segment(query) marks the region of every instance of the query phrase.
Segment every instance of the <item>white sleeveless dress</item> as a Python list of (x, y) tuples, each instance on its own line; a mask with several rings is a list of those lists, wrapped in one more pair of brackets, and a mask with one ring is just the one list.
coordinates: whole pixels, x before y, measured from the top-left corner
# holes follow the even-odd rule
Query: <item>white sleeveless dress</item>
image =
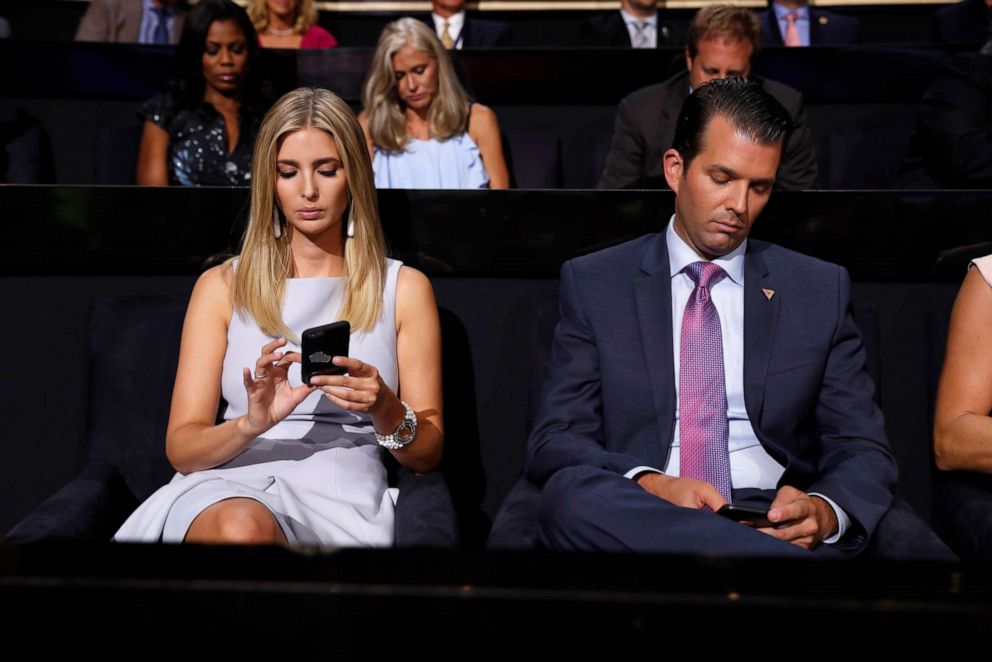
[[(343, 410), (331, 403), (319, 390), (314, 392), (288, 417), (248, 445), (241, 453), (217, 468), (177, 476), (147, 499), (127, 520), (113, 538), (118, 541), (182, 542), (192, 521), (202, 510), (226, 498), (243, 497), (255, 499), (272, 511), (290, 543), (342, 546), (390, 546), (393, 539), (394, 504), (389, 491), (380, 449), (368, 416)], [(382, 317), (370, 332), (352, 332), (348, 355), (376, 367), (384, 381), (396, 392), (398, 384), (395, 309), (397, 276), (402, 263), (389, 259)], [(342, 304), (344, 280), (340, 278), (288, 279), (282, 317), (299, 338), (305, 329), (336, 321)], [(262, 346), (272, 340), (249, 319), (236, 312), (232, 317), (222, 375), (222, 394), (228, 405), (224, 418), (230, 420), (247, 413), (247, 398), (242, 379), (242, 368), (253, 368)], [(293, 386), (301, 385), (300, 364), (293, 364), (288, 375)], [(299, 346), (289, 342), (285, 351), (299, 351)]]

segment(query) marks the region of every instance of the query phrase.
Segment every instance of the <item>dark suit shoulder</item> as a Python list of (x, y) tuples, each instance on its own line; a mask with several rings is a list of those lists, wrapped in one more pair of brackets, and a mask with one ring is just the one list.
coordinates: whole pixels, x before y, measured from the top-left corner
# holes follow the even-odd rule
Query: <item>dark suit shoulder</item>
[(797, 108), (802, 105), (802, 94), (794, 88), (786, 84), (766, 78), (759, 78), (762, 87), (786, 108), (790, 113), (794, 115)]
[(508, 23), (496, 20), (479, 18), (475, 13), (466, 14), (462, 47), (472, 48), (479, 47), (494, 47), (511, 46), (513, 37), (512, 29)]
[(689, 93), (688, 76), (686, 72), (681, 72), (660, 83), (653, 84), (639, 89), (625, 96), (622, 101), (637, 109), (655, 109), (667, 105), (677, 104), (679, 109)]
[(764, 241), (748, 238), (748, 254), (760, 256), (771, 272), (785, 272), (790, 274), (790, 278), (798, 283), (808, 284), (812, 280), (826, 279), (835, 284), (839, 273), (845, 269), (839, 265)]
[(618, 11), (613, 11), (590, 17), (581, 22), (579, 28), (579, 46), (610, 47), (630, 47), (630, 41), (628, 32)]
[(667, 251), (664, 247), (664, 233), (651, 233), (611, 247), (569, 260), (563, 268), (569, 267), (578, 278), (613, 279), (628, 279), (633, 274), (640, 273), (642, 264), (647, 257), (663, 248), (667, 259)]

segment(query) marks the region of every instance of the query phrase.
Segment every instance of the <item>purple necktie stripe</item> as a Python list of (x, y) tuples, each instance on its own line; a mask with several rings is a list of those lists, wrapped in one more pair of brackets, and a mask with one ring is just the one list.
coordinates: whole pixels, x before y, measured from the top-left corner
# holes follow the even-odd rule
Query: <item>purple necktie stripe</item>
[(680, 348), (679, 404), (680, 428), (680, 475), (711, 483), (724, 498), (730, 501), (731, 493), (730, 469), (727, 444), (729, 435), (721, 326), (718, 312), (710, 297), (710, 288), (727, 275), (718, 265), (708, 262), (694, 262), (683, 270), (696, 283), (683, 314)]

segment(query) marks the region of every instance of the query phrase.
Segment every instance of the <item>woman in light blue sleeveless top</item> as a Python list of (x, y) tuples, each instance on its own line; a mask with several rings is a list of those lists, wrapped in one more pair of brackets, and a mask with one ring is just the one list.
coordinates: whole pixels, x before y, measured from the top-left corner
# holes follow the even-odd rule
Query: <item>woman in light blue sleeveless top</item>
[[(120, 541), (292, 543), (384, 547), (392, 543), (394, 497), (388, 488), (381, 454), (389, 451), (401, 465), (421, 474), (438, 466), (442, 443), (439, 321), (429, 281), (418, 272), (386, 258), (369, 158), (360, 125), (346, 104), (327, 90), (299, 89), (278, 100), (262, 123), (254, 155), (250, 217), (239, 258), (203, 273), (193, 290), (185, 322), (166, 442), (167, 457), (179, 473), (134, 512), (114, 537)], [(332, 359), (346, 374), (314, 376), (308, 385), (301, 382), (299, 343), (304, 330), (344, 319), (352, 324), (348, 355)], [(214, 424), (220, 397), (228, 403), (221, 424)]]
[(367, 136), (369, 150), (372, 155), (376, 186), (382, 188), (509, 188), (509, 176), (503, 152), (498, 120), (492, 110), (478, 103), (471, 103), (456, 77), (447, 51), (430, 28), (418, 19), (404, 18), (389, 24), (382, 33), (364, 89), (363, 99), (364, 109), (358, 118)]

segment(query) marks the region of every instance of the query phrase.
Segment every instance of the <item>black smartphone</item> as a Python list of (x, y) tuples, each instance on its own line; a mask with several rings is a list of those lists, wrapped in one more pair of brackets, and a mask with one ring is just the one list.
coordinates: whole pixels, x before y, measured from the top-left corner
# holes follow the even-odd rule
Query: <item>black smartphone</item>
[(348, 356), (350, 337), (350, 323), (345, 320), (308, 329), (303, 332), (301, 343), (301, 369), (303, 384), (309, 384), (312, 376), (319, 375), (341, 375), (347, 371), (344, 367), (334, 365), (331, 361), (334, 356)]
[(718, 514), (738, 522), (745, 522), (755, 528), (761, 528), (775, 526), (767, 518), (769, 508), (759, 508), (730, 504), (726, 504), (718, 510)]

